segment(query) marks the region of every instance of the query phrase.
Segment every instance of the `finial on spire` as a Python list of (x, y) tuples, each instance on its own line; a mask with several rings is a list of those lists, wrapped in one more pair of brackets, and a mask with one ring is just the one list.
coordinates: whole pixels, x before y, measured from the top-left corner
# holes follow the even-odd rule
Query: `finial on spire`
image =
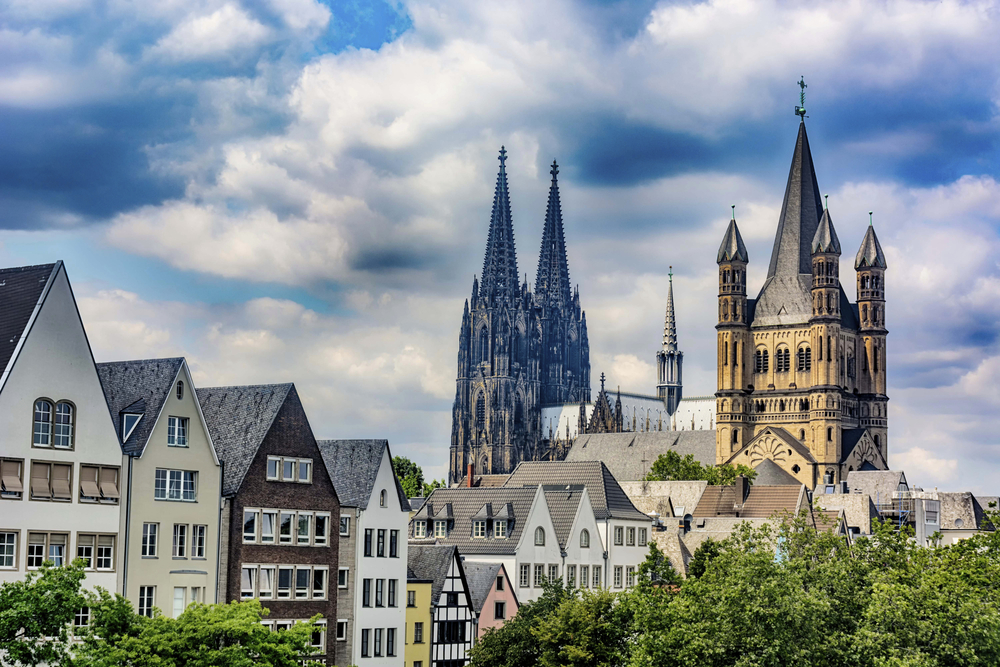
[(735, 220), (735, 204), (733, 204), (732, 206), (731, 204), (732, 212), (732, 220)]
[(800, 105), (795, 107), (795, 114), (801, 117), (803, 121), (806, 116), (805, 99), (805, 89), (808, 85), (804, 83), (804, 77), (803, 75), (798, 83), (800, 90)]
[(604, 392), (605, 386), (605, 375), (602, 371), (601, 377), (600, 375), (601, 388), (601, 392)]
[(501, 168), (505, 167), (505, 162), (507, 153), (504, 146), (502, 144), (500, 153), (499, 158), (498, 158), (501, 164)]
[(870, 219), (870, 226), (873, 226), (873, 211), (869, 211)]
[(672, 265), (670, 265), (668, 274), (670, 282), (672, 283)]
[(828, 210), (828, 199), (829, 195), (825, 193), (824, 198), (824, 206), (825, 210)]
[(552, 176), (552, 180), (555, 181), (557, 176), (559, 172), (558, 166), (556, 161), (554, 158), (550, 172)]

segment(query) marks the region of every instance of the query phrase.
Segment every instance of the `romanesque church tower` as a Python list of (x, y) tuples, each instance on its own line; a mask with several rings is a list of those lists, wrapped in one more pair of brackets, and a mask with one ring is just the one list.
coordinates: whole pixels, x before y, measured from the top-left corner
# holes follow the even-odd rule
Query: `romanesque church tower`
[(718, 253), (719, 281), (717, 428), (717, 462), (778, 468), (809, 487), (840, 482), (852, 470), (887, 469), (887, 445), (884, 295), (885, 258), (873, 229), (870, 225), (855, 260), (859, 302), (850, 303), (839, 281), (840, 244), (830, 212), (822, 205), (804, 121), (800, 125), (766, 280), (756, 299), (746, 297), (746, 269), (750, 260), (733, 215)]
[(502, 149), (481, 281), (474, 278), (471, 299), (465, 303), (459, 340), (457, 384), (450, 455), (449, 483), (466, 476), (470, 464), (477, 475), (509, 473), (522, 460), (543, 460), (552, 456), (541, 430), (540, 408), (543, 403), (589, 400), (589, 348), (585, 315), (581, 309), (578, 290), (571, 293), (557, 180), (558, 167), (554, 164), (534, 294), (519, 279), (505, 165), (506, 151)]

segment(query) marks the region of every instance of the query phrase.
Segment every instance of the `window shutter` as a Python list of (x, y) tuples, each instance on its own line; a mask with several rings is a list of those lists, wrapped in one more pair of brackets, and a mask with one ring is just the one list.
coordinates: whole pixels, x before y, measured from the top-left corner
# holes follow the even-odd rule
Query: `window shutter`
[(51, 494), (48, 483), (50, 464), (33, 462), (31, 470), (31, 492), (32, 496), (42, 498), (50, 498)]
[(23, 488), (20, 475), (20, 461), (3, 460), (0, 464), (0, 477), (2, 477), (3, 488), (8, 492), (22, 492)]
[(72, 495), (71, 492), (70, 481), (72, 466), (68, 465), (54, 464), (52, 467), (52, 477), (51, 481), (52, 497), (59, 499), (71, 499)]
[(90, 466), (81, 466), (80, 477), (80, 486), (82, 495), (93, 498), (100, 498), (100, 491), (98, 485), (98, 468)]
[(108, 498), (118, 499), (120, 496), (117, 484), (118, 471), (114, 468), (101, 468), (100, 473), (100, 488), (103, 495)]

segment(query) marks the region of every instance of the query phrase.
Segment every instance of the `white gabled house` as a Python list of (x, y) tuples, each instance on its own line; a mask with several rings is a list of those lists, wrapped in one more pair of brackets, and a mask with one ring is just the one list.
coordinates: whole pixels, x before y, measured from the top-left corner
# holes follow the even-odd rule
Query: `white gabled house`
[(123, 455), (115, 428), (107, 407), (93, 356), (64, 266), (61, 261), (54, 264), (0, 269), (0, 429), (4, 435), (0, 447), (0, 581), (18, 580), (47, 560), (63, 566), (79, 556), (87, 562), (85, 585), (117, 590), (121, 567), (118, 552)]

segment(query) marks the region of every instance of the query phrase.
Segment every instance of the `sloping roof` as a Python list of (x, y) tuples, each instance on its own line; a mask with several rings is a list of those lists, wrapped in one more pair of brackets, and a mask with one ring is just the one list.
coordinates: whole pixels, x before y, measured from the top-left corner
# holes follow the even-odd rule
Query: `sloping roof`
[(824, 209), (822, 216), (811, 244), (811, 249), (812, 253), (834, 253), (839, 255), (841, 252), (841, 246), (833, 225), (828, 209)]
[(10, 371), (9, 365), (16, 349), (27, 332), (26, 330), (37, 308), (40, 307), (43, 294), (48, 283), (54, 278), (63, 263), (58, 263), (0, 269), (0, 371)]
[[(384, 439), (349, 439), (345, 440), (316, 440), (326, 468), (333, 483), (342, 507), (354, 507), (366, 509), (371, 498), (383, 455), (389, 446), (388, 441)], [(393, 468), (393, 476), (400, 505), (403, 510), (410, 511), (410, 505)]]
[(793, 515), (798, 511), (803, 492), (802, 485), (767, 486), (754, 484), (750, 486), (747, 496), (741, 508), (736, 507), (737, 500), (735, 486), (707, 486), (698, 505), (692, 513), (694, 517), (710, 517), (725, 516), (745, 518), (769, 518), (776, 514), (786, 510)]
[(862, 428), (856, 428), (852, 429), (843, 429), (841, 437), (842, 439), (842, 453), (841, 460), (846, 461), (866, 431), (868, 429)]
[(764, 459), (761, 463), (756, 466), (757, 476), (754, 481), (754, 485), (770, 486), (791, 485), (796, 486), (801, 485), (799, 481), (795, 479), (792, 475), (780, 467), (772, 459)]
[(197, 393), (218, 457), (224, 463), (223, 496), (231, 496), (238, 492), (247, 471), (279, 411), (295, 385), (288, 383), (282, 384), (198, 388)]
[(470, 595), (475, 611), (480, 613), (485, 602), (493, 588), (498, 577), (503, 567), (502, 563), (484, 563), (464, 561), (463, 566), (470, 591)]
[(756, 518), (721, 516), (719, 517), (698, 517), (692, 523), (691, 529), (680, 536), (681, 542), (687, 552), (693, 555), (702, 544), (708, 539), (719, 541), (729, 538), (740, 525), (747, 523), (756, 528), (760, 527), (770, 522), (768, 518)]
[(609, 518), (650, 520), (648, 516), (636, 509), (605, 464), (599, 461), (529, 462), (525, 461), (518, 464), (506, 482), (505, 487), (584, 484), (587, 488), (589, 497), (597, 520)]
[(565, 549), (583, 494), (585, 487), (581, 484), (564, 486), (550, 485), (543, 486), (543, 491), (556, 534), (560, 549)]
[(872, 267), (886, 268), (886, 261), (876, 234), (871, 224), (867, 229), (866, 233), (858, 252), (856, 256), (855, 268), (858, 269)]
[(622, 486), (635, 506), (644, 513), (657, 512), (665, 523), (669, 523), (668, 517), (672, 517), (675, 513), (681, 516), (692, 513), (707, 486), (707, 482), (703, 480), (691, 481), (677, 481), (623, 482)]
[(716, 461), (716, 431), (709, 430), (630, 432), (581, 435), (574, 442), (565, 461), (602, 461), (618, 481), (637, 481), (645, 478), (658, 456), (672, 450), (683, 456), (691, 453), (696, 460), (704, 465), (714, 465)]
[(122, 442), (123, 453), (141, 456), (159, 416), (163, 405), (184, 362), (184, 358), (167, 358), (98, 363), (97, 368), (108, 406), (120, 441), (123, 437), (121, 415), (126, 412), (143, 415), (126, 441)]
[(899, 485), (907, 483), (903, 471), (849, 471), (847, 478), (847, 484), (850, 492), (868, 494), (877, 505), (892, 504), (893, 495), (898, 489)]
[(717, 263), (739, 260), (745, 262), (749, 262), (747, 251), (737, 225), (735, 219), (731, 219), (717, 255)]
[(866, 494), (841, 493), (833, 494), (825, 494), (817, 492), (824, 488), (820, 484), (814, 496), (814, 505), (823, 509), (838, 510), (844, 510), (847, 524), (850, 527), (858, 528), (861, 534), (871, 534), (872, 520), (879, 518), (879, 514), (871, 498)]
[(432, 581), (432, 597), (431, 604), (436, 605), (445, 582), (451, 565), (457, 556), (457, 548), (452, 545), (433, 545), (423, 546), (409, 545), (407, 550), (408, 580), (413, 581)]
[(767, 277), (786, 276), (792, 277), (802, 274), (811, 274), (811, 242), (815, 235), (823, 208), (805, 126), (803, 121), (799, 128), (770, 262)]
[[(942, 530), (952, 530), (959, 529), (970, 530), (985, 529), (986, 525), (983, 504), (970, 492), (936, 492), (940, 503), (940, 525)], [(957, 523), (960, 519), (961, 525)]]
[[(503, 487), (467, 488), (435, 489), (411, 521), (409, 531), (410, 545), (429, 545), (437, 543), (458, 546), (465, 554), (513, 555), (529, 515), (536, 491), (534, 487), (507, 488)], [(510, 502), (515, 517), (508, 525), (509, 535), (505, 538), (472, 538), (472, 517), (487, 503), (491, 503), (495, 511)], [(428, 527), (428, 537), (421, 539), (413, 538), (413, 521), (424, 519), (429, 512), (434, 516), (449, 505), (451, 506), (453, 522), (447, 538), (433, 538), (433, 527)]]

